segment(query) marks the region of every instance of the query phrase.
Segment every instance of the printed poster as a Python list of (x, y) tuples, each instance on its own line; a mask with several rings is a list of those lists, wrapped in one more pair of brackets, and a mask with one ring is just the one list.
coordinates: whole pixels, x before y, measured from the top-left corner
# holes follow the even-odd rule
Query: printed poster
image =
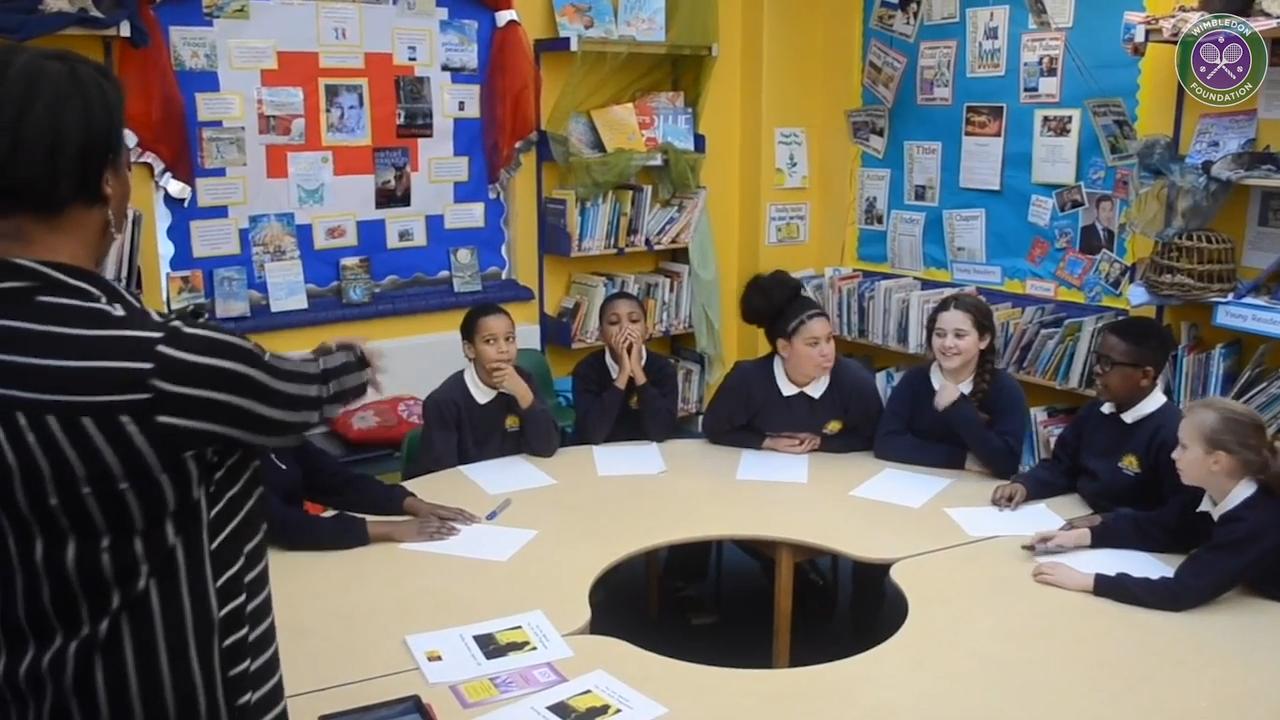
[(1052, 198), (1048, 196), (1038, 195), (1032, 195), (1029, 202), (1028, 218), (1028, 222), (1042, 228), (1049, 229), (1054, 207), (1054, 203)]
[(955, 62), (958, 44), (954, 41), (932, 41), (920, 43), (917, 64), (916, 100), (918, 105), (952, 105), (954, 96), (955, 72)]
[(1210, 113), (1206, 113), (1200, 116), (1186, 159), (1188, 165), (1199, 167), (1206, 161), (1213, 162), (1227, 155), (1250, 150), (1257, 139), (1258, 131), (1258, 112), (1255, 108), (1250, 110)]
[(248, 225), (252, 259), (255, 272), (255, 282), (262, 282), (265, 278), (265, 263), (297, 260), (301, 258), (297, 237), (295, 216), (292, 212), (248, 215)]
[(475, 20), (441, 19), (440, 23), (441, 61), (441, 69), (448, 72), (471, 73), (479, 73), (478, 24)]
[(334, 165), (331, 151), (312, 151), (287, 153), (290, 206), (299, 209), (326, 207), (328, 197), (328, 192), (334, 176)]
[(943, 211), (944, 233), (948, 262), (986, 263), (987, 232), (986, 225), (986, 210), (981, 208), (974, 209), (948, 210)]
[(809, 186), (809, 167), (806, 132), (804, 128), (775, 128), (775, 164), (774, 187), (788, 189), (805, 188)]
[(1032, 153), (1032, 182), (1036, 184), (1063, 186), (1077, 182), (1081, 111), (1070, 109), (1044, 109), (1035, 111), (1033, 125), (1035, 134)]
[(883, 159), (886, 149), (889, 130), (889, 119), (888, 108), (881, 106), (872, 106), (859, 109), (846, 111), (846, 118), (853, 144), (877, 158)]
[(241, 126), (224, 126), (222, 127), (203, 127), (199, 129), (201, 166), (207, 169), (216, 169), (247, 166), (247, 149), (245, 128)]
[(1076, 0), (1029, 0), (1028, 29), (1056, 30), (1065, 29), (1073, 27)]
[(967, 29), (967, 77), (1005, 76), (1008, 38), (1009, 14), (1009, 5), (1000, 5), (966, 9)]
[(890, 211), (887, 244), (889, 261), (893, 269), (920, 273), (923, 269), (923, 237), (926, 217), (925, 213), (900, 210)]
[(169, 31), (170, 54), (172, 66), (175, 71), (217, 71), (219, 63), (216, 36), (212, 27), (183, 27), (173, 26)]
[(259, 140), (264, 144), (306, 144), (304, 93), (302, 87), (260, 87), (255, 89), (255, 98)]
[(290, 260), (267, 262), (264, 267), (264, 273), (268, 294), (269, 310), (274, 313), (308, 309), (308, 300), (302, 261)]
[(891, 171), (887, 169), (862, 168), (859, 172), (858, 201), (857, 207), (859, 228), (882, 231), (887, 229), (887, 217), (889, 201), (889, 189), (891, 178)]
[(863, 83), (865, 87), (888, 106), (893, 106), (903, 73), (908, 61), (906, 56), (893, 50), (878, 40), (873, 39), (868, 51)]
[(959, 22), (960, 16), (959, 8), (961, 0), (923, 0), (923, 25), (935, 25)]
[(1002, 104), (966, 104), (963, 111), (965, 115), (961, 156), (959, 186), (968, 189), (1000, 191), (1002, 183), (1002, 177), (1007, 107)]
[(1061, 32), (1026, 33), (1022, 36), (1020, 53), (1021, 71), (1020, 102), (1025, 103), (1056, 103), (1060, 101), (1062, 91), (1063, 59), (1066, 43), (1066, 34)]
[(1265, 269), (1280, 256), (1280, 190), (1254, 187), (1251, 191), (1244, 246), (1241, 264), (1245, 267)]
[(1137, 132), (1132, 122), (1125, 102), (1119, 98), (1086, 100), (1085, 105), (1098, 137), (1107, 165), (1112, 166), (1129, 164), (1135, 161), (1136, 155)]
[(767, 211), (766, 245), (786, 245), (807, 243), (809, 230), (809, 213), (810, 207), (808, 202), (800, 203), (768, 203)]
[(938, 206), (940, 201), (940, 184), (942, 145), (940, 142), (921, 142), (909, 141), (904, 143), (904, 202), (909, 205), (917, 205)]
[(877, 4), (872, 19), (872, 27), (909, 42), (914, 41), (920, 24), (919, 10), (921, 4), (916, 0), (876, 0)]

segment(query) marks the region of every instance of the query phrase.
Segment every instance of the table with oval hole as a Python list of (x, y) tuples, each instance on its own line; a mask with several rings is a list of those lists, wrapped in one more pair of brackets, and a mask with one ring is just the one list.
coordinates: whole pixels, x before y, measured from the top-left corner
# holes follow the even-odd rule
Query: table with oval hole
[[(654, 654), (613, 638), (580, 635), (567, 639), (576, 656), (556, 663), (570, 678), (601, 668), (670, 710), (670, 718), (704, 720), (841, 717), (967, 720), (1117, 718), (1272, 720), (1280, 716), (1280, 684), (1273, 680), (1280, 656), (1280, 605), (1237, 590), (1201, 608), (1179, 614), (1148, 610), (1036, 584), (1029, 578), (1033, 561), (1014, 538), (998, 538), (910, 558), (893, 566), (891, 576), (909, 600), (906, 622), (892, 638), (868, 652), (822, 665), (772, 670), (744, 670), (691, 664)], [(417, 670), (291, 698), (290, 715), (299, 719), (414, 693), (431, 702), (440, 718), (475, 717), (494, 707), (462, 711), (445, 686), (429, 686)]]
[[(498, 521), (505, 526), (535, 529), (539, 533), (507, 563), (407, 551), (388, 543), (339, 552), (317, 553), (271, 551), (270, 568), (279, 646), (287, 692), (298, 694), (415, 668), (404, 636), (540, 609), (563, 635), (587, 633), (590, 622), (589, 591), (596, 579), (619, 562), (650, 550), (699, 540), (759, 540), (776, 545), (775, 619), (775, 665), (780, 644), (789, 642), (791, 561), (813, 550), (883, 564), (974, 542), (944, 511), (946, 507), (986, 505), (998, 480), (960, 471), (913, 469), (956, 479), (919, 510), (850, 496), (848, 492), (889, 465), (868, 454), (811, 454), (807, 485), (735, 480), (741, 450), (684, 439), (660, 445), (668, 470), (663, 476), (598, 478), (590, 447), (565, 448), (549, 459), (529, 458), (558, 482), (554, 485), (511, 493), (512, 503)], [(426, 500), (462, 506), (483, 515), (499, 502), (455, 468), (411, 481), (408, 486)], [(1089, 508), (1075, 495), (1051, 499), (1048, 505), (1065, 518), (1086, 514)]]

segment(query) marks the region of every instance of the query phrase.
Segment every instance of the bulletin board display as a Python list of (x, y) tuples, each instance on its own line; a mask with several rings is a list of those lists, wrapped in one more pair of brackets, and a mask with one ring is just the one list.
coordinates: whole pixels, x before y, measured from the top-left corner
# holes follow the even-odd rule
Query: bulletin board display
[[(1032, 27), (1026, 2), (868, 0), (864, 39), (862, 110), (890, 105), (882, 158), (867, 150), (851, 120), (854, 142), (863, 148), (852, 210), (859, 228), (856, 258), (864, 267), (958, 282), (993, 285), (1015, 292), (1125, 308), (1125, 278), (1134, 248), (1122, 217), (1136, 188), (1134, 160), (1127, 147), (1136, 140), (1132, 127), (1139, 81), (1138, 61), (1128, 55), (1121, 40), (1125, 10), (1142, 10), (1141, 2), (1050, 2), (1058, 13), (1073, 5), (1069, 26), (1047, 33)], [(1086, 101), (1110, 101), (1117, 118), (1102, 125), (1104, 148)], [(939, 155), (935, 180), (929, 182), (933, 154)], [(894, 94), (892, 73), (902, 63)]]
[(307, 286), (336, 290), (341, 259), (367, 255), (373, 282), (381, 289), (402, 285), (402, 280), (448, 278), (451, 247), (474, 246), (484, 277), (509, 277), (504, 202), (489, 195), (481, 128), (480, 83), (487, 65), (494, 15), (477, 0), (400, 0), (395, 4), (176, 0), (156, 6), (186, 108), (188, 136), (196, 167), (193, 196), (186, 204), (168, 197), (158, 220), (165, 271), (201, 269), (208, 284), (215, 269), (236, 265), (246, 269), (249, 289), (265, 297), (264, 261), (301, 259)]

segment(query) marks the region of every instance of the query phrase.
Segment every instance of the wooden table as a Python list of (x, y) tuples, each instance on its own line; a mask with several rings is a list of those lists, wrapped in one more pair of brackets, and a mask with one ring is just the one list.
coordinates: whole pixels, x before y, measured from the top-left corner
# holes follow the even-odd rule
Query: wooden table
[[(735, 481), (740, 451), (690, 439), (661, 445), (669, 472), (657, 477), (597, 478), (590, 448), (566, 448), (550, 458), (530, 460), (559, 481), (557, 485), (518, 492), (500, 520), (506, 526), (537, 529), (540, 533), (508, 562), (498, 563), (406, 551), (390, 543), (334, 553), (271, 552), (270, 565), (278, 637), (287, 691), (293, 695), (415, 668), (403, 640), (406, 635), (539, 609), (567, 636), (590, 630), (588, 592), (595, 580), (617, 563), (652, 549), (690, 542), (723, 539), (757, 540), (778, 543), (784, 555), (791, 548), (815, 549), (875, 563), (889, 563), (973, 541), (942, 510), (945, 506), (986, 505), (996, 481), (964, 472), (937, 471), (958, 479), (919, 511), (848, 496), (850, 490), (887, 466), (870, 455), (812, 455), (808, 485)], [(426, 499), (463, 506), (483, 515), (498, 502), (455, 469), (411, 481), (409, 487)], [(785, 660), (789, 652), (792, 563), (776, 562), (775, 660)], [(1049, 502), (1063, 518), (1084, 514), (1088, 508), (1074, 495)]]
[[(670, 709), (672, 719), (711, 720), (840, 717), (968, 720), (1122, 718), (1272, 720), (1280, 716), (1280, 683), (1274, 682), (1274, 669), (1280, 665), (1280, 604), (1235, 592), (1205, 607), (1182, 613), (1152, 611), (1039, 585), (1030, 580), (1032, 561), (1014, 539), (994, 539), (913, 558), (894, 565), (891, 575), (905, 593), (912, 610), (896, 636), (867, 653), (823, 665), (777, 670), (745, 670), (696, 665), (656, 655), (609, 637), (581, 636), (568, 638), (576, 656), (556, 664), (571, 678), (600, 667)], [(444, 686), (429, 687), (417, 670), (290, 699), (290, 716), (300, 718), (412, 693), (423, 695), (443, 719), (473, 717), (494, 708), (463, 712)]]

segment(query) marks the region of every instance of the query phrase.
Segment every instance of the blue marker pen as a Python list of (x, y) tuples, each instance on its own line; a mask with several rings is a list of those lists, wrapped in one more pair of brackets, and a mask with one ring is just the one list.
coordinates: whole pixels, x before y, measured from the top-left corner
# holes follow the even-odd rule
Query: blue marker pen
[(512, 499), (508, 498), (500, 502), (501, 503), (485, 516), (485, 520), (488, 522), (494, 521), (503, 511), (509, 507)]

